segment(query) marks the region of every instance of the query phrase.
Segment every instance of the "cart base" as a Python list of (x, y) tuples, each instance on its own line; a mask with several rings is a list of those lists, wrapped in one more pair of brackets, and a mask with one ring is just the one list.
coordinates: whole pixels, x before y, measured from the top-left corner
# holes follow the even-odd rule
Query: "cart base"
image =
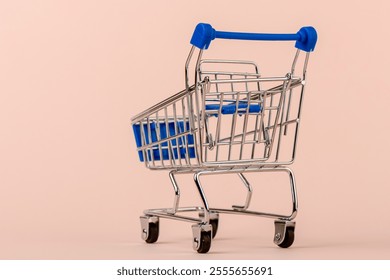
[[(207, 253), (211, 247), (212, 240), (216, 235), (219, 223), (219, 214), (232, 214), (247, 215), (274, 219), (275, 228), (274, 243), (281, 248), (288, 248), (294, 243), (295, 222), (291, 221), (296, 217), (297, 211), (297, 195), (295, 179), (292, 170), (281, 166), (271, 168), (258, 168), (238, 170), (225, 170), (211, 171), (205, 170), (196, 172), (190, 171), (170, 171), (170, 178), (174, 188), (175, 196), (173, 208), (148, 209), (144, 211), (144, 216), (140, 216), (142, 233), (142, 239), (148, 243), (153, 243), (158, 240), (159, 230), (159, 219), (163, 218), (194, 223), (192, 226), (193, 237), (192, 241), (193, 249), (199, 253)], [(292, 211), (290, 215), (285, 215), (247, 210), (250, 203), (252, 192), (252, 187), (243, 174), (249, 172), (285, 172), (289, 175), (292, 199)], [(233, 205), (231, 209), (209, 207), (200, 179), (201, 175), (222, 174), (227, 174), (229, 173), (237, 173), (247, 189), (247, 198), (243, 206)], [(180, 194), (180, 190), (175, 177), (176, 174), (188, 174), (194, 172), (194, 180), (204, 206), (183, 207), (179, 207)], [(183, 215), (183, 213), (198, 212), (198, 218)]]

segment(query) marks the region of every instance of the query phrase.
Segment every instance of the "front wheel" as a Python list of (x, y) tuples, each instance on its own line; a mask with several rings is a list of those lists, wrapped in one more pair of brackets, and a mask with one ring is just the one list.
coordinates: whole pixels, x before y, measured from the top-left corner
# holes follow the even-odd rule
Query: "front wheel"
[(197, 241), (201, 244), (199, 244), (199, 248), (197, 250), (198, 253), (206, 253), (210, 250), (211, 246), (211, 232), (201, 232), (200, 240)]

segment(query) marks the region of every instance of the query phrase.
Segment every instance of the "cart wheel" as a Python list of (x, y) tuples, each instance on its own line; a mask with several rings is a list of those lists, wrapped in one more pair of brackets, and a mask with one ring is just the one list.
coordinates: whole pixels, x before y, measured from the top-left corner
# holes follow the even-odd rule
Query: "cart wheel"
[(145, 240), (146, 243), (154, 243), (158, 240), (159, 234), (159, 222), (155, 222), (157, 223), (149, 223), (149, 229), (148, 236)]
[(291, 246), (293, 244), (294, 240), (294, 227), (288, 227), (286, 228), (285, 237), (282, 243), (281, 243), (277, 245), (282, 248), (287, 248)]
[(219, 219), (210, 219), (210, 223), (212, 227), (212, 238), (215, 238), (216, 235), (218, 230)]
[(197, 242), (200, 242), (199, 247), (197, 250), (198, 253), (206, 253), (210, 250), (211, 244), (211, 232), (201, 232), (200, 240)]
[(201, 224), (196, 224), (192, 225), (193, 241), (193, 249), (199, 253), (206, 253), (210, 250), (212, 238), (212, 225), (209, 223), (205, 224), (199, 223)]
[(154, 243), (158, 240), (159, 232), (159, 221), (158, 217), (150, 216), (141, 216), (140, 219), (141, 223), (142, 235), (142, 239), (147, 243)]
[[(219, 220), (219, 214), (216, 212), (212, 212), (214, 211), (210, 212), (210, 218), (209, 223), (212, 227), (212, 237), (213, 239), (216, 235), (218, 230)], [(204, 216), (203, 212), (200, 212), (199, 215), (200, 218), (203, 218)]]

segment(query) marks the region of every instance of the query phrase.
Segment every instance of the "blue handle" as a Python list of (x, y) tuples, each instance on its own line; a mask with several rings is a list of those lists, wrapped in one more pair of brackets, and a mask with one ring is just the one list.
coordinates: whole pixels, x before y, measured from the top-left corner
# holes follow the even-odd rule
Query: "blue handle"
[(190, 43), (200, 49), (207, 49), (214, 38), (225, 39), (250, 40), (280, 41), (296, 41), (295, 47), (306, 52), (310, 52), (314, 50), (317, 40), (317, 33), (315, 29), (310, 26), (306, 27), (302, 27), (297, 33), (293, 34), (276, 34), (254, 33), (229, 32), (223, 31), (216, 31), (210, 24), (204, 23), (199, 23), (196, 27), (192, 37)]

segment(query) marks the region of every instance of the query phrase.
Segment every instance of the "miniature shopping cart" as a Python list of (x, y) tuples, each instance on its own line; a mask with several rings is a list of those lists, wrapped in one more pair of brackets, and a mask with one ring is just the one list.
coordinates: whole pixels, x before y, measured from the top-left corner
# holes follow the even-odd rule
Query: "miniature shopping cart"
[[(295, 34), (286, 34), (242, 33), (217, 31), (208, 24), (200, 23), (196, 28), (191, 40), (192, 47), (185, 65), (185, 89), (132, 118), (132, 126), (135, 137), (139, 159), (148, 168), (154, 170), (170, 170), (169, 176), (175, 193), (173, 207), (169, 208), (145, 210), (141, 217), (142, 237), (147, 243), (154, 243), (158, 239), (160, 218), (191, 222), (193, 235), (193, 248), (201, 254), (209, 251), (211, 243), (217, 232), (220, 213), (259, 216), (275, 219), (274, 243), (283, 248), (291, 247), (294, 240), (295, 219), (297, 212), (297, 193), (293, 171), (285, 166), (292, 164), (295, 158), (298, 132), (301, 116), (301, 110), (306, 79), (306, 72), (310, 52), (314, 50), (317, 39), (317, 33), (313, 27), (303, 27)], [(292, 59), (292, 65), (287, 75), (275, 77), (264, 77), (260, 75), (258, 66), (254, 62), (233, 60), (203, 59), (203, 53), (215, 38), (224, 39), (281, 41), (295, 41), (296, 52)], [(284, 215), (260, 212), (249, 210), (252, 193), (252, 186), (245, 175), (252, 172), (283, 172), (288, 174), (292, 199), (292, 211), (290, 215)], [(202, 186), (200, 177), (213, 174), (237, 174), (247, 191), (245, 204), (226, 209), (210, 207)], [(201, 198), (201, 205), (194, 207), (179, 207), (180, 191), (176, 178), (180, 174), (193, 174), (194, 181)], [(189, 66), (192, 61), (195, 65), (194, 84), (190, 83)], [(189, 216), (190, 212), (198, 212), (197, 217)], [(193, 60), (194, 52), (198, 53), (197, 58)]]

